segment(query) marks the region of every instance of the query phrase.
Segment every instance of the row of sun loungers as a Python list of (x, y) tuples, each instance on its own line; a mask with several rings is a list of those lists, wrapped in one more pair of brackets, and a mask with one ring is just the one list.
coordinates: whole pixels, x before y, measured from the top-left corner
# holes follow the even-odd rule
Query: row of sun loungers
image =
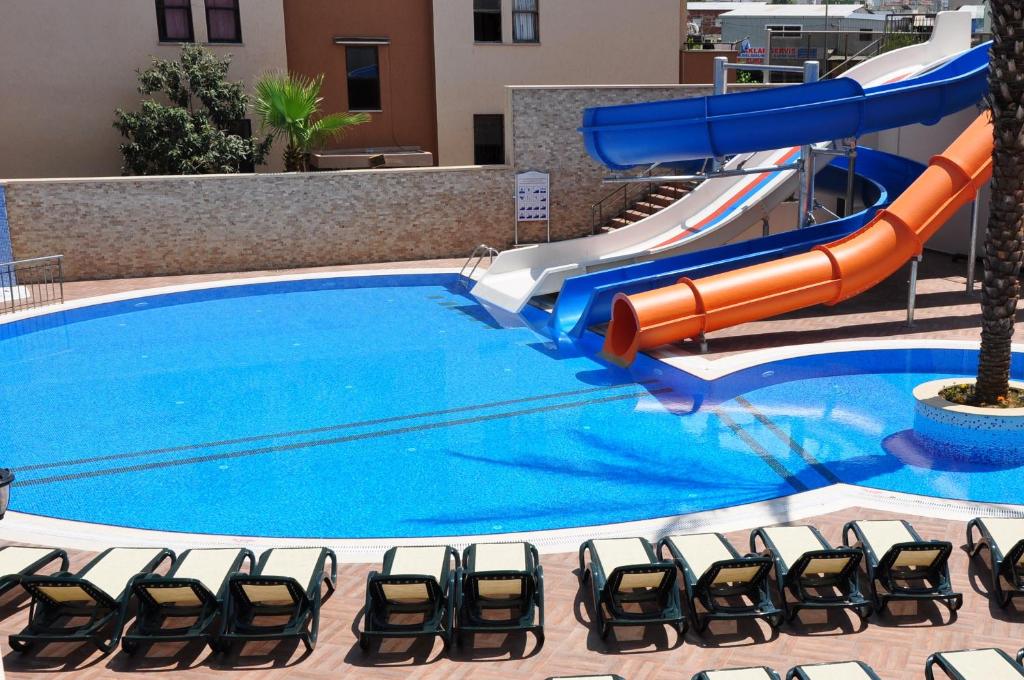
[[(590, 585), (595, 623), (604, 638), (614, 626), (669, 624), (683, 634), (690, 620), (700, 632), (714, 619), (760, 618), (774, 629), (806, 608), (845, 608), (864, 618), (895, 600), (936, 600), (957, 611), (963, 597), (952, 590), (947, 562), (953, 548), (949, 542), (923, 539), (906, 520), (853, 521), (843, 528), (844, 546), (832, 547), (814, 526), (767, 527), (753, 530), (746, 555), (717, 533), (668, 536), (654, 545), (642, 538), (594, 539), (579, 548), (580, 582)], [(52, 641), (89, 641), (107, 653), (120, 643), (129, 654), (148, 642), (203, 640), (219, 653), (240, 641), (297, 638), (311, 651), (317, 640), (322, 593), (336, 588), (336, 555), (327, 548), (279, 548), (266, 551), (257, 559), (250, 550), (234, 548), (188, 550), (179, 555), (162, 548), (110, 548), (75, 573), (69, 572), (66, 552), (41, 548), (0, 547), (0, 593), (20, 584), (32, 597), (27, 628), (10, 638), (11, 647), (21, 652)], [(449, 546), (396, 547), (385, 553), (381, 570), (368, 574), (360, 647), (367, 651), (374, 640), (395, 637), (436, 637), (461, 645), (465, 633), (527, 631), (544, 641), (544, 578), (536, 548), (527, 542), (470, 545), (461, 555)], [(992, 559), (993, 594), (1002, 606), (1024, 591), (1024, 519), (978, 518), (968, 524), (968, 548), (972, 556), (987, 548)], [(866, 595), (861, 592), (859, 569), (863, 560), (870, 586)], [(138, 602), (136, 616), (121, 639), (132, 601)], [(154, 573), (169, 561), (167, 574)]]
[[(927, 659), (924, 672), (926, 680), (935, 680), (935, 668), (941, 669), (951, 680), (1019, 680), (1024, 677), (1024, 667), (1020, 664), (1024, 655), (1024, 650), (1018, 653), (1016, 659), (999, 648), (979, 649), (941, 652), (932, 655)], [(786, 680), (880, 680), (878, 674), (868, 665), (860, 661), (847, 661), (795, 666), (786, 673)], [(694, 675), (691, 680), (780, 680), (780, 675), (773, 669), (767, 666), (702, 671)], [(550, 677), (546, 680), (624, 680), (621, 676), (615, 675)]]

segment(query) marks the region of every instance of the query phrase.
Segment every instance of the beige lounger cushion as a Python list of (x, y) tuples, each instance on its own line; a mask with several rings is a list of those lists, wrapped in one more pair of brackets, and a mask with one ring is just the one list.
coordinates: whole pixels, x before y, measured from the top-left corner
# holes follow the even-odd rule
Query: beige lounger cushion
[[(598, 539), (593, 541), (594, 549), (598, 556), (606, 577), (610, 576), (617, 567), (653, 564), (652, 559), (648, 555), (641, 539), (637, 538), (620, 538), (618, 539)], [(649, 574), (624, 574), (619, 586), (619, 590), (632, 590), (646, 588), (657, 588), (665, 576), (661, 573)]]
[[(319, 563), (322, 552), (322, 548), (277, 548), (272, 550), (259, 576), (270, 577), (286, 577), (294, 579), (303, 589), (307, 587)], [(242, 588), (251, 602), (256, 603), (273, 605), (293, 603), (294, 599), (285, 585), (265, 585), (243, 584)]]
[(967, 680), (1020, 680), (1021, 676), (1017, 669), (996, 651), (992, 649), (982, 649), (969, 651), (943, 652), (941, 656)]
[[(868, 521), (857, 521), (856, 524), (874, 551), (877, 559), (881, 559), (894, 545), (901, 543), (916, 542), (915, 538), (902, 522), (898, 520), (872, 520)], [(893, 566), (898, 568), (909, 567), (930, 567), (941, 554), (941, 549), (925, 550), (902, 551), (896, 559)]]
[[(394, 558), (389, 572), (389, 576), (420, 575), (433, 577), (438, 584), (443, 587), (441, 580), (445, 566), (449, 559), (444, 546), (418, 546), (414, 547), (398, 547), (395, 551)], [(384, 596), (389, 600), (399, 602), (421, 602), (427, 600), (429, 595), (427, 587), (423, 584), (383, 584)]]
[[(142, 572), (149, 563), (162, 551), (158, 548), (115, 548), (96, 564), (78, 575), (115, 600), (124, 592), (130, 578)], [(40, 586), (39, 590), (54, 601), (63, 602), (92, 602), (93, 598), (78, 586)]]
[[(524, 543), (501, 543), (475, 544), (474, 571), (526, 571), (527, 567), (526, 556), (526, 547)], [(516, 598), (522, 596), (522, 581), (518, 579), (507, 579), (503, 580), (478, 580), (478, 591), (481, 596), (489, 598)]]
[[(175, 573), (174, 578), (198, 580), (212, 594), (216, 595), (239, 555), (239, 550), (235, 548), (225, 548), (223, 549), (195, 549), (189, 552)], [(147, 592), (158, 604), (200, 605), (201, 601), (190, 587), (147, 587)]]
[(745, 668), (705, 671), (709, 680), (774, 680), (765, 668), (761, 667)]
[[(1024, 518), (980, 518), (986, 529), (1005, 556), (1019, 541), (1024, 540)], [(1024, 563), (1024, 556), (1023, 556), (1018, 564)]]
[[(713, 533), (673, 536), (669, 539), (683, 556), (698, 579), (717, 561), (736, 559), (719, 536)], [(743, 566), (723, 569), (716, 576), (712, 584), (717, 585), (725, 583), (745, 583), (751, 581), (760, 571), (760, 566)]]
[(795, 526), (793, 527), (769, 527), (762, 530), (774, 543), (779, 557), (790, 567), (807, 552), (826, 549), (809, 526)]
[(0, 576), (16, 575), (24, 570), (53, 551), (48, 548), (38, 548), (15, 546), (11, 546), (0, 550)]
[(871, 676), (865, 671), (861, 665), (855, 662), (840, 662), (838, 663), (802, 666), (802, 668), (810, 680), (870, 680)]

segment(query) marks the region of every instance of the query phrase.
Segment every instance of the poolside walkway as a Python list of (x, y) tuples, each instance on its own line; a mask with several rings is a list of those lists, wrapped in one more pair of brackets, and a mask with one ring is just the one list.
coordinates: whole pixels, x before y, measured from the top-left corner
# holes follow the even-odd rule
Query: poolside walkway
[[(765, 640), (768, 630), (763, 624), (716, 622), (703, 638), (690, 632), (678, 646), (675, 632), (661, 628), (620, 630), (604, 644), (589, 625), (589, 605), (577, 583), (575, 554), (542, 555), (546, 581), (547, 643), (536, 653), (532, 637), (496, 635), (478, 636), (475, 646), (449, 655), (441, 654), (441, 646), (397, 640), (387, 642), (383, 654), (364, 656), (357, 647), (354, 630), (362, 606), (365, 573), (377, 565), (342, 565), (337, 593), (324, 604), (320, 642), (311, 656), (304, 656), (302, 645), (251, 643), (228, 659), (212, 658), (204, 647), (163, 644), (134, 660), (121, 652), (104, 658), (91, 649), (69, 644), (50, 645), (39, 655), (21, 656), (10, 651), (5, 637), (23, 627), (28, 613), (24, 602), (7, 595), (0, 605), (0, 646), (9, 678), (106, 678), (180, 677), (200, 680), (224, 676), (227, 671), (244, 680), (291, 678), (444, 679), (502, 680), (510, 678), (540, 680), (554, 674), (617, 673), (629, 680), (688, 679), (696, 672), (707, 668), (767, 664), (782, 672), (796, 664), (857, 658), (870, 663), (884, 680), (922, 679), (924, 659), (933, 651), (995, 645), (1013, 653), (1024, 643), (1024, 612), (999, 610), (984, 594), (989, 580), (988, 568), (965, 554), (963, 522), (909, 517), (923, 537), (948, 539), (956, 547), (950, 561), (955, 589), (964, 593), (965, 603), (955, 623), (944, 625), (949, 616), (944, 607), (907, 604), (898, 615), (872, 619), (863, 629), (852, 615), (805, 611), (799, 624), (784, 626), (776, 638)], [(896, 516), (884, 512), (852, 510), (813, 518), (828, 540), (838, 544), (843, 522), (857, 518), (887, 518)], [(747, 538), (746, 530), (727, 535), (741, 550)], [(84, 564), (90, 554), (75, 551), (71, 568)]]

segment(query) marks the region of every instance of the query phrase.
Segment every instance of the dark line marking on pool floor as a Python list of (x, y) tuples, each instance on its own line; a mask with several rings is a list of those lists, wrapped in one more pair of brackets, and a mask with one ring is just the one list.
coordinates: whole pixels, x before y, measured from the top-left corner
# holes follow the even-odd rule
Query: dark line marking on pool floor
[(95, 477), (188, 465), (260, 455), (321, 447), (362, 440), (372, 439), (488, 421), (546, 412), (551, 412), (672, 392), (671, 388), (664, 387), (647, 391), (633, 392), (587, 400), (535, 407), (529, 409), (477, 416), (449, 421), (437, 422), (376, 431), (320, 440), (315, 440), (186, 458), (53, 476), (13, 482), (13, 486), (30, 486)]
[(774, 471), (787, 483), (798, 492), (807, 491), (808, 487), (802, 482), (780, 461), (751, 436), (742, 426), (737, 423), (725, 412), (716, 409), (715, 412), (719, 419)]
[(808, 466), (829, 482), (834, 484), (843, 482), (832, 471), (779, 427), (770, 419), (762, 413), (750, 402), (741, 396), (736, 396), (735, 401), (750, 412), (754, 417), (794, 452), (801, 457)]
[(657, 380), (645, 380), (632, 383), (621, 383), (605, 386), (581, 389), (464, 406), (447, 409), (352, 422), (301, 430), (278, 433), (255, 435), (233, 439), (107, 455), (38, 464), (12, 468), (12, 472), (24, 472), (149, 456), (249, 443), (267, 439), (273, 439), (324, 433), (339, 430), (380, 425), (407, 420), (447, 415), (474, 410), (478, 410), (564, 397), (576, 396), (637, 385), (648, 386), (657, 384)]

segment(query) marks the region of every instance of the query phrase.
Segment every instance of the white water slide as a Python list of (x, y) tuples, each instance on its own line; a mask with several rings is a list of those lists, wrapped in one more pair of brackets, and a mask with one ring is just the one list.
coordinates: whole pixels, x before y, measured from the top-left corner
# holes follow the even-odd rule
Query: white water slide
[[(772, 209), (795, 192), (797, 185), (797, 171), (784, 170), (705, 180), (687, 195), (655, 214), (612, 232), (557, 242), (533, 245), (502, 252), (473, 287), (472, 294), (479, 299), (511, 312), (519, 312), (533, 296), (558, 292), (565, 278), (675, 254), (718, 246), (734, 241), (752, 226), (768, 216)], [(965, 12), (946, 12), (938, 14), (932, 36), (928, 42), (887, 52), (850, 69), (844, 76), (855, 80), (865, 87), (893, 82), (921, 73), (970, 47), (971, 26), (970, 15)], [(799, 158), (800, 147), (738, 155), (724, 166), (728, 170), (746, 167), (755, 168), (787, 165)]]

